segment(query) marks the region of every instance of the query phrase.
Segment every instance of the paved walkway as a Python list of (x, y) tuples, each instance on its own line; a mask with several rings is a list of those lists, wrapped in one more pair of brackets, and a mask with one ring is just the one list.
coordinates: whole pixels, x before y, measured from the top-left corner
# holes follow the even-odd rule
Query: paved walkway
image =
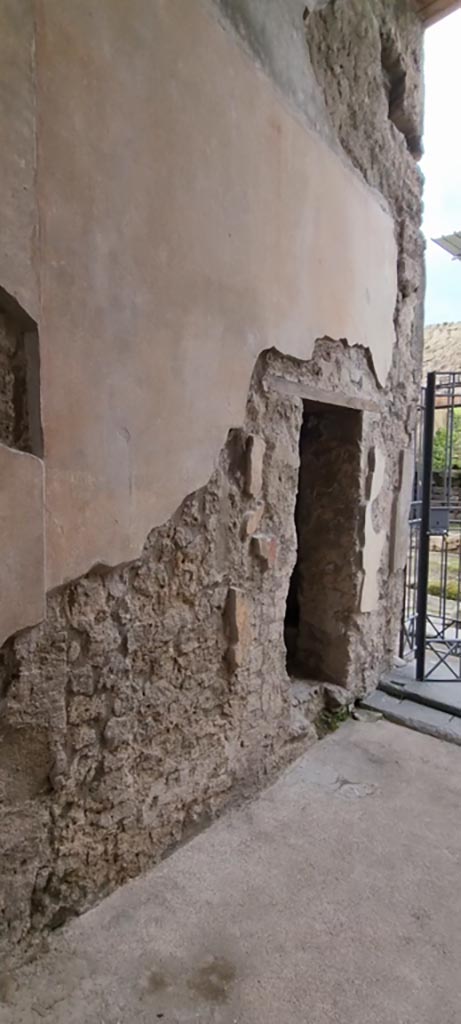
[(49, 954), (3, 985), (0, 1024), (196, 1024), (459, 1024), (461, 1017), (460, 985), (461, 919), (461, 749), (384, 721), (372, 723), (349, 723), (314, 748), (258, 799), (222, 819), (142, 879), (132, 883), (53, 937)]

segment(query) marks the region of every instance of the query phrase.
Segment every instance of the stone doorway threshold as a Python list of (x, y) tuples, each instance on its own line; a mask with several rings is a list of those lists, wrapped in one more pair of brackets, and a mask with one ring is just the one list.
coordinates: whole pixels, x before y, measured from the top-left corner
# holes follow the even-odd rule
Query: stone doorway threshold
[(386, 719), (418, 731), (461, 745), (461, 682), (455, 681), (438, 680), (435, 673), (433, 681), (417, 682), (415, 678), (415, 662), (397, 666), (387, 677), (382, 679), (377, 690), (361, 702), (364, 708), (381, 713)]
[(361, 702), (361, 707), (382, 714), (385, 719), (408, 728), (436, 737), (461, 746), (461, 717), (425, 704), (406, 698), (391, 695), (381, 690), (376, 690)]
[(435, 669), (431, 679), (424, 682), (418, 682), (415, 678), (415, 661), (400, 664), (386, 677), (382, 679), (379, 685), (379, 690), (395, 697), (409, 699), (421, 704), (446, 712), (453, 716), (461, 717), (461, 682), (455, 679), (448, 681), (441, 670)]

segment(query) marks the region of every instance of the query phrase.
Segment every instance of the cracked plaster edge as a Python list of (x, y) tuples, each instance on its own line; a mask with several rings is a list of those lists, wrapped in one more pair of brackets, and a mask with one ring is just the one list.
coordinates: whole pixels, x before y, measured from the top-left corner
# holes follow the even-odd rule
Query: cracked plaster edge
[[(382, 394), (384, 389), (376, 370), (371, 349), (360, 343), (351, 343), (344, 337), (334, 338), (327, 334), (322, 334), (315, 338), (310, 355), (307, 359), (300, 358), (275, 347), (260, 350), (253, 364), (243, 403), (243, 413), (238, 424), (233, 423), (228, 426), (224, 438), (208, 461), (209, 469), (198, 484), (186, 493), (168, 514), (142, 532), (142, 539), (133, 541), (129, 548), (125, 557), (112, 562), (103, 556), (93, 559), (90, 564), (75, 576), (67, 577), (55, 585), (48, 587), (44, 583), (43, 594), (43, 608), (41, 616), (35, 621), (26, 623), (7, 635), (0, 634), (0, 647), (20, 634), (37, 626), (46, 619), (46, 603), (48, 598), (88, 576), (98, 573), (104, 574), (122, 569), (137, 562), (142, 556), (151, 533), (179, 515), (184, 503), (193, 495), (207, 487), (213, 474), (217, 470), (221, 454), (226, 444), (231, 431), (245, 428), (245, 414), (253, 387), (257, 382), (264, 387), (273, 387), (274, 378), (268, 377), (264, 380), (264, 374), (258, 377), (258, 365), (265, 354), (271, 352), (287, 362), (287, 374), (277, 380), (282, 380), (292, 386), (293, 394), (284, 396), (297, 400), (303, 400), (303, 385), (294, 375), (290, 377), (288, 368), (291, 363), (299, 369), (303, 369), (315, 359), (318, 347), (323, 341), (342, 346), (345, 353), (357, 349), (362, 353), (368, 365), (378, 392)], [(21, 456), (34, 459), (42, 465), (43, 511), (44, 516), (46, 504), (46, 489), (45, 484), (46, 460), (25, 452), (16, 452)], [(362, 593), (359, 610), (364, 611), (362, 600), (366, 584), (367, 569), (364, 563)], [(373, 500), (366, 502), (365, 516), (371, 515)], [(46, 531), (44, 527), (44, 565), (46, 569)], [(363, 551), (365, 552), (367, 524), (366, 517)], [(320, 400), (325, 400), (325, 393), (319, 389)], [(351, 387), (352, 403), (356, 397)], [(345, 405), (342, 401), (332, 404)], [(371, 411), (362, 407), (362, 412)], [(350, 408), (361, 408), (358, 404)], [(299, 393), (295, 394), (295, 388), (299, 389)]]
[[(223, 11), (214, 4), (213, 0), (200, 0), (203, 8), (216, 22), (224, 33), (230, 36), (236, 46), (240, 49), (246, 60), (272, 91), (275, 97), (289, 116), (308, 134), (313, 137), (327, 150), (336, 157), (338, 161), (351, 177), (368, 195), (372, 197), (383, 212), (394, 222), (392, 210), (390, 205), (381, 191), (368, 183), (337, 140), (332, 130), (326, 135), (322, 134), (318, 126), (308, 116), (299, 105), (286, 94), (266, 69), (255, 53), (247, 39), (243, 37)], [(325, 114), (327, 119), (326, 105)]]

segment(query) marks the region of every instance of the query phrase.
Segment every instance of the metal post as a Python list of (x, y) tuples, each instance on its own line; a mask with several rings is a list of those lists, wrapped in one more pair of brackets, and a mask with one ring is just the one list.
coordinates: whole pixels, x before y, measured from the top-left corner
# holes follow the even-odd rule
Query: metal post
[(423, 447), (423, 464), (422, 497), (417, 590), (416, 647), (416, 680), (423, 681), (425, 672), (425, 651), (427, 608), (427, 596), (429, 565), (430, 539), (430, 523), (433, 446), (436, 374), (432, 371), (427, 377), (425, 404)]
[[(404, 571), (403, 599), (402, 604), (401, 619), (399, 641), (399, 657), (404, 660), (405, 654), (405, 636), (406, 614), (406, 598), (408, 581), (407, 580), (407, 566), (405, 566)], [(411, 526), (410, 524), (409, 537), (409, 543), (411, 549)]]

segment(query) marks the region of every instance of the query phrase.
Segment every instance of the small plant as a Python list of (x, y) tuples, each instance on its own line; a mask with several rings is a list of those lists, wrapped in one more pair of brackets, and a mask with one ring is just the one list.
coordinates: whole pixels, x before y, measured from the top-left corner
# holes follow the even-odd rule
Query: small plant
[(329, 733), (337, 730), (341, 724), (347, 720), (350, 716), (349, 708), (346, 706), (334, 711), (330, 711), (325, 708), (320, 712), (315, 721), (315, 726), (319, 736), (321, 738)]

